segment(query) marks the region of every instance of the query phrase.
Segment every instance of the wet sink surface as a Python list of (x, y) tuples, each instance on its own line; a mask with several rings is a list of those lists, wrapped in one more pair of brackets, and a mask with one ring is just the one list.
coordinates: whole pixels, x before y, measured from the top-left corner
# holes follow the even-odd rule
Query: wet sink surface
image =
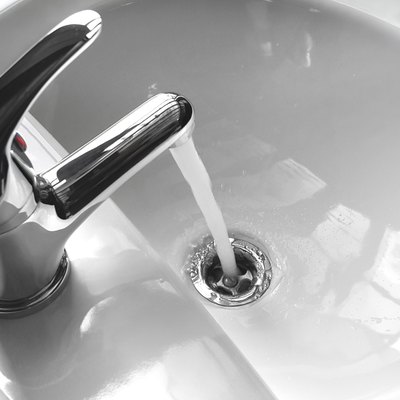
[[(99, 41), (50, 87), (32, 112), (71, 151), (154, 93), (171, 90), (185, 94), (193, 103), (197, 112), (195, 141), (211, 176), (217, 198), (221, 205), (230, 229), (253, 235), (263, 242), (274, 256), (277, 272), (273, 291), (252, 307), (228, 311), (206, 306), (280, 399), (396, 399), (400, 392), (400, 283), (399, 261), (400, 231), (400, 187), (397, 183), (399, 172), (400, 82), (398, 78), (400, 34), (397, 30), (343, 7), (313, 2), (277, 1), (167, 1), (152, 0), (129, 4), (117, 1), (98, 7), (104, 18), (104, 30)], [(134, 177), (114, 198), (152, 245), (184, 280), (183, 266), (189, 245), (205, 232), (205, 226), (188, 188), (169, 154), (165, 154)]]

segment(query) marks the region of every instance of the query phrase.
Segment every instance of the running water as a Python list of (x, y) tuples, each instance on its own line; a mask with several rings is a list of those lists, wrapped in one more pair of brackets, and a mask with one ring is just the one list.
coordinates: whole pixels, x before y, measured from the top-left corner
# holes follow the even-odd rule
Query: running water
[(191, 187), (194, 196), (199, 207), (202, 212), (216, 244), (216, 249), (225, 275), (232, 276), (238, 275), (239, 271), (237, 267), (233, 250), (229, 240), (226, 226), (220, 209), (216, 201), (212, 192), (210, 179), (206, 169), (195, 148), (192, 137), (187, 142), (179, 146), (170, 149), (173, 157), (181, 171), (184, 177)]

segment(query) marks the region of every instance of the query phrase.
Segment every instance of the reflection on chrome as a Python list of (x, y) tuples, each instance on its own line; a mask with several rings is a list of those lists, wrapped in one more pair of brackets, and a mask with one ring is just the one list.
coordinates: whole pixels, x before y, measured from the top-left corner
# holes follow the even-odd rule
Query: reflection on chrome
[(339, 204), (329, 211), (325, 220), (317, 226), (312, 235), (312, 236), (320, 245), (329, 257), (336, 261), (344, 261), (358, 257), (362, 249), (364, 239), (370, 227), (370, 219), (358, 212), (353, 210), (345, 205)]

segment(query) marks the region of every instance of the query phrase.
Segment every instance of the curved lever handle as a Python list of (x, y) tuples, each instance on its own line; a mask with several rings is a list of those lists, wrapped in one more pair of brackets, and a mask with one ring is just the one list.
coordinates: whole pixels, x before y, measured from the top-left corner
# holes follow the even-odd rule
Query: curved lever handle
[(90, 10), (86, 10), (74, 14), (64, 20), (52, 30), (7, 71), (0, 79), (0, 196), (4, 194), (8, 168), (8, 156), (10, 149), (10, 138), (14, 132), (19, 121), (39, 94), (51, 81), (60, 72), (94, 41), (100, 32), (101, 26), (101, 18), (99, 14)]
[(106, 199), (122, 184), (161, 153), (172, 146), (177, 146), (186, 142), (192, 134), (194, 127), (194, 112), (192, 106), (186, 98), (174, 93), (160, 93), (149, 99), (99, 135), (51, 168), (47, 171), (35, 176), (33, 185), (36, 201), (44, 204), (53, 205), (59, 218), (65, 220), (73, 216), (77, 217), (93, 206), (100, 203)]

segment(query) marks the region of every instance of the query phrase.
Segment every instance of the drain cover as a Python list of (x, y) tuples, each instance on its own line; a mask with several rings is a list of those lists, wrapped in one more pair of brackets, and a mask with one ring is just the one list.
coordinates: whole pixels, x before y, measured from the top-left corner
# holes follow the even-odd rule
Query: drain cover
[(189, 274), (192, 282), (196, 289), (203, 297), (212, 302), (221, 306), (232, 307), (238, 306), (250, 303), (261, 297), (269, 288), (272, 277), (272, 268), (270, 259), (266, 251), (252, 243), (246, 238), (236, 235), (229, 238), (234, 251), (237, 265), (240, 271), (239, 275), (234, 277), (224, 276), (216, 250), (214, 241), (212, 237), (206, 237), (200, 245), (195, 250), (190, 260)]

